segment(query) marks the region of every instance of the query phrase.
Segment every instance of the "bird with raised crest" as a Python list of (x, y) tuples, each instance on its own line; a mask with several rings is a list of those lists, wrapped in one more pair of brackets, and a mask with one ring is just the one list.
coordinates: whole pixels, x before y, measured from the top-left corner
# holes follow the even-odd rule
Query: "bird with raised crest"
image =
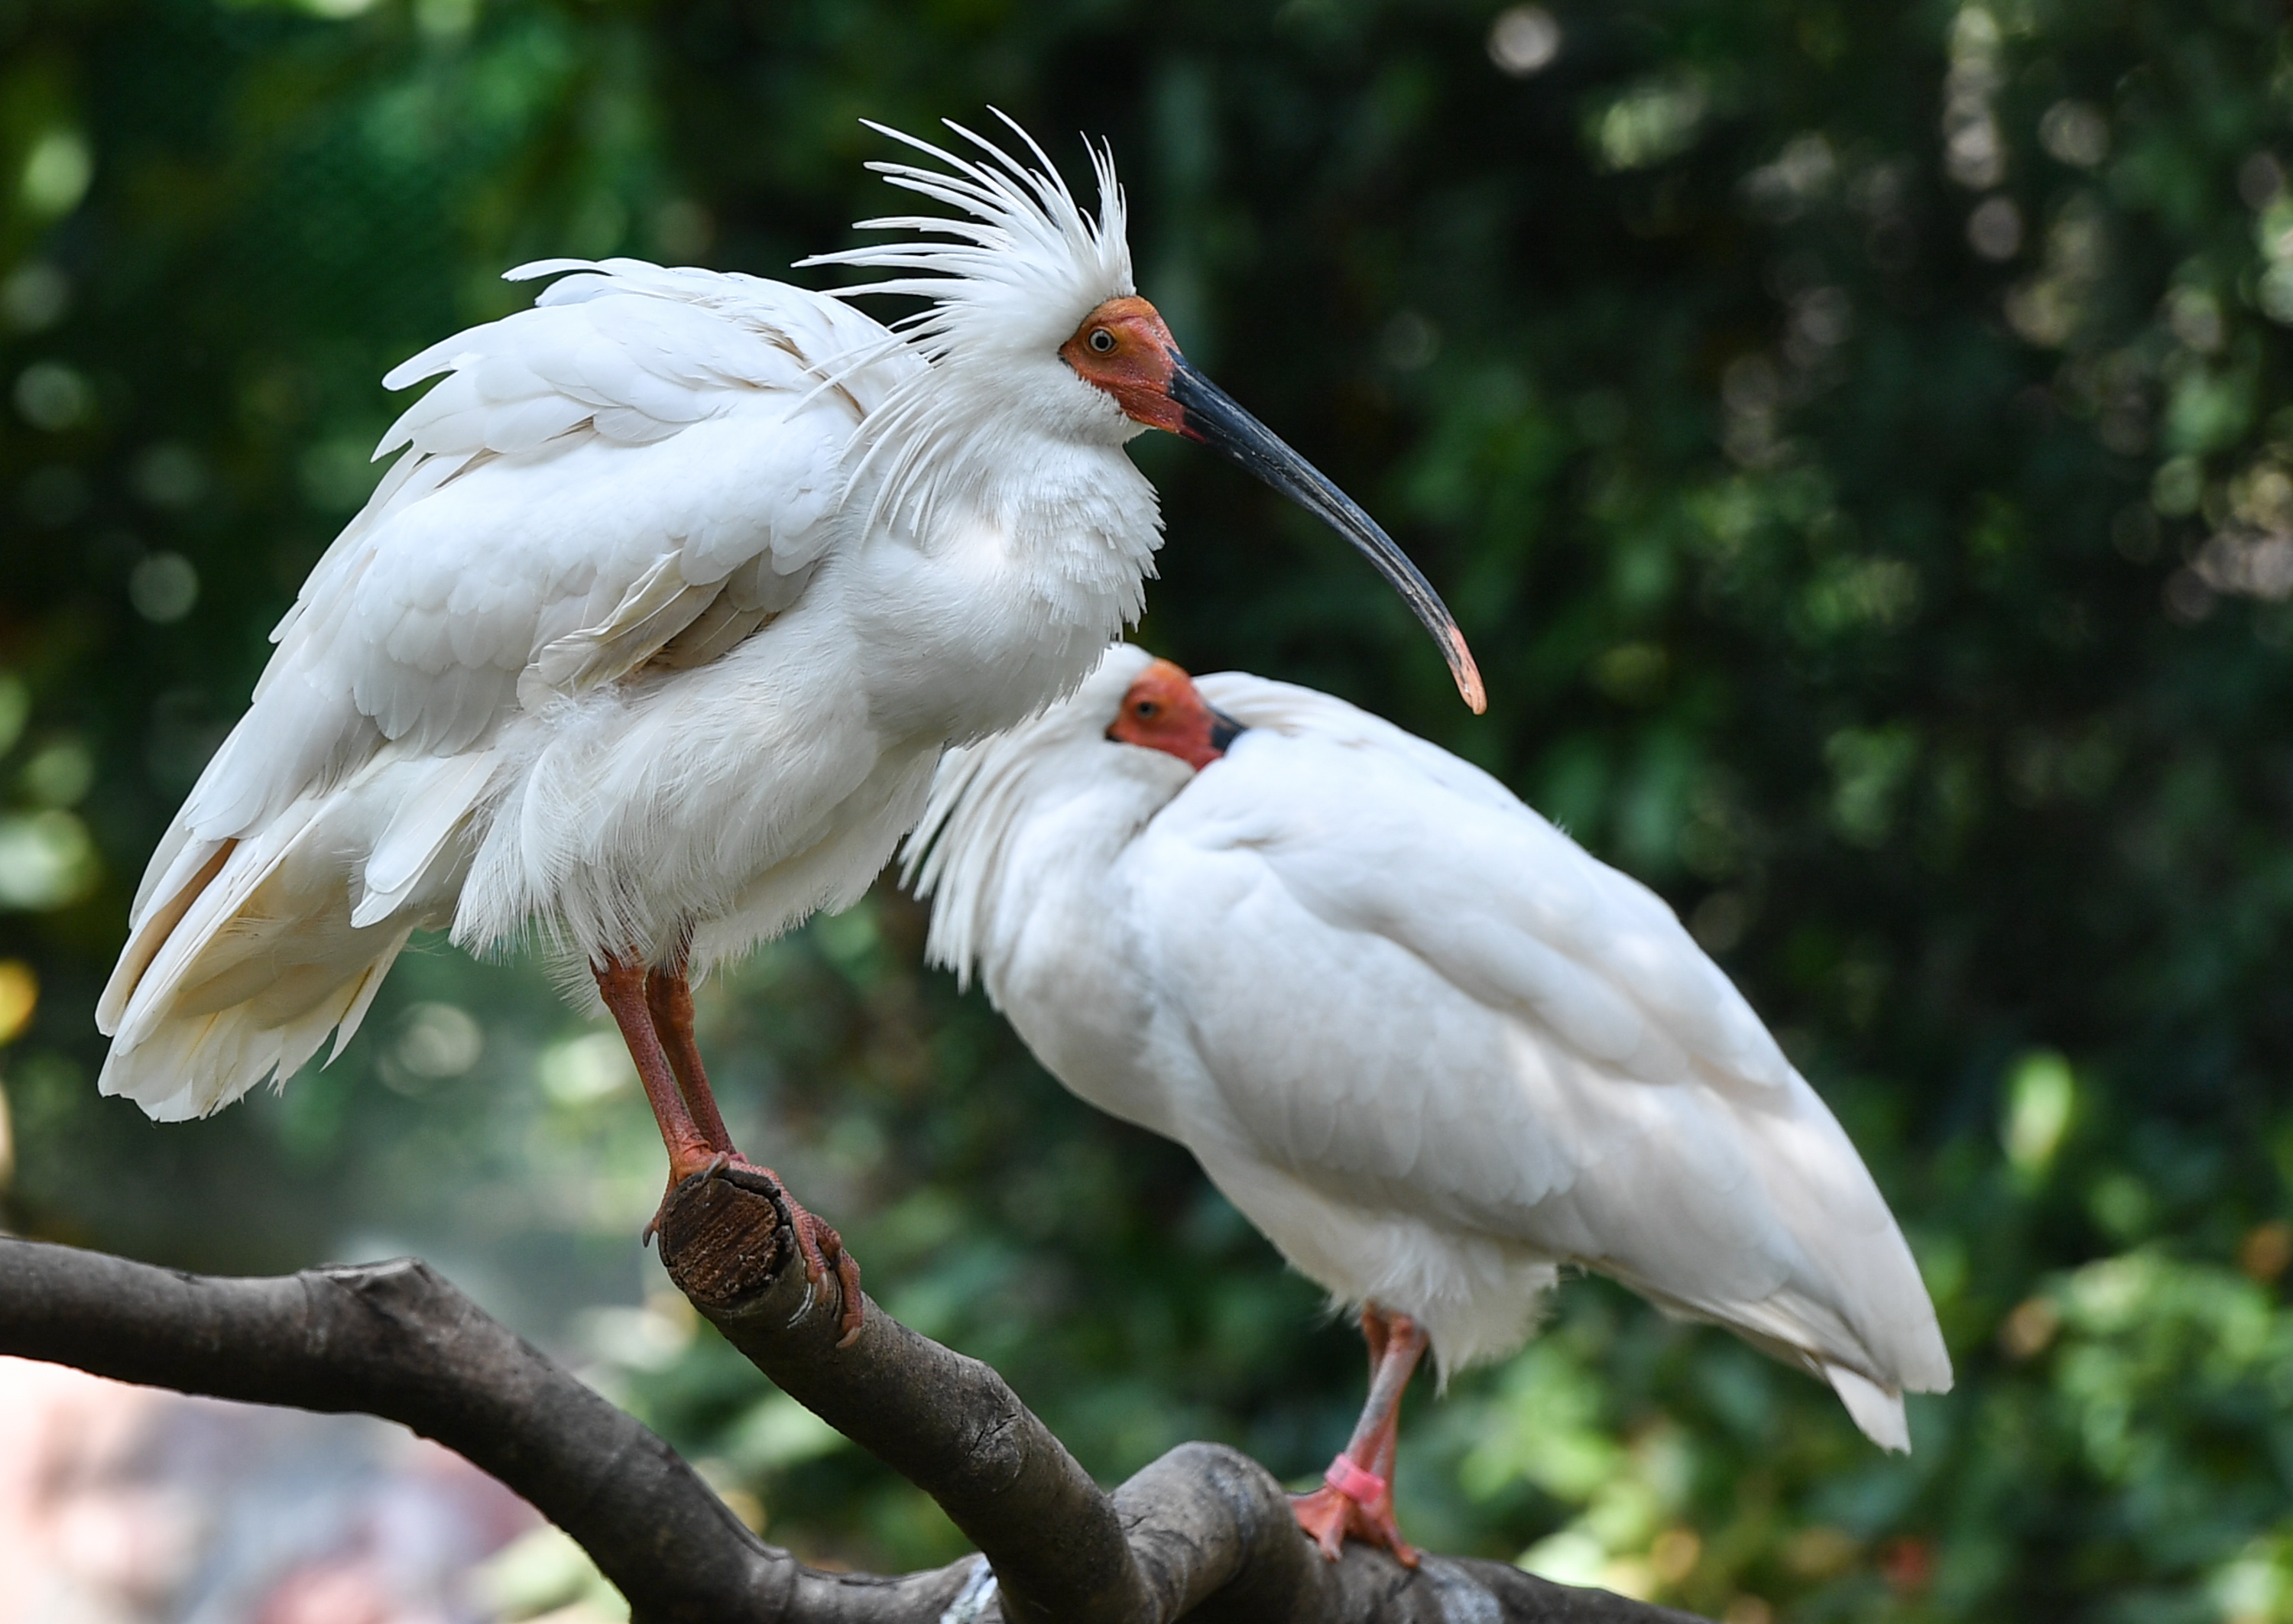
[[(871, 164), (891, 183), (952, 210), (862, 222), (903, 235), (803, 262), (893, 273), (827, 295), (750, 276), (618, 260), (531, 263), (511, 279), (555, 278), (531, 308), (445, 339), (388, 374), (392, 389), (441, 376), (382, 440), (396, 463), (304, 582), (245, 715), (213, 756), (151, 858), (97, 1020), (113, 1039), (100, 1085), (165, 1120), (202, 1116), (348, 1042), (412, 932), (442, 926), (473, 951), (536, 935), (586, 967), (629, 1048), (668, 1152), (670, 1185), (738, 1159), (693, 1041), (690, 975), (861, 893), (921, 812), (940, 750), (1017, 723), (1074, 688), (1139, 609), (1161, 531), (1156, 497), (1123, 448), (1149, 426), (1205, 443), (1300, 503), (1363, 550), (1433, 631), (1470, 704), (1481, 688), (1454, 621), (1394, 542), (1326, 479), (1187, 364), (1160, 315), (1136, 291), (1112, 158), (1092, 150), (1098, 207), (1086, 213), (1039, 147), (1007, 118), (1024, 158), (951, 123), (972, 158), (881, 128), (924, 160)], [(810, 1280), (837, 1272), (847, 1337), (860, 1324), (856, 1267), (836, 1235), (789, 1198)], [(920, 311), (887, 328), (845, 303), (869, 292), (921, 297)]]
[(906, 878), (930, 901), (930, 957), (976, 977), (1046, 1068), (1085, 1101), (1189, 1147), (1214, 1184), (1303, 1273), (1361, 1315), (1373, 1375), (1354, 1434), (1296, 1515), (1332, 1558), (1349, 1535), (1416, 1560), (1396, 1524), (1390, 1496), (1400, 1396), (1429, 1346), (1445, 1371), (1518, 1347), (1564, 1268), (1613, 1276), (1675, 1317), (1714, 1322), (1830, 1384), (1861, 1431), (1889, 1450), (1909, 1448), (1904, 1393), (1948, 1391), (1952, 1372), (1928, 1293), (1885, 1201), (1841, 1127), (1730, 982), (1651, 891), (1593, 858), (1480, 770), (1335, 698), (1235, 672), (1202, 679), (1120, 645), (1072, 699), (997, 739), (949, 752), (907, 853)]

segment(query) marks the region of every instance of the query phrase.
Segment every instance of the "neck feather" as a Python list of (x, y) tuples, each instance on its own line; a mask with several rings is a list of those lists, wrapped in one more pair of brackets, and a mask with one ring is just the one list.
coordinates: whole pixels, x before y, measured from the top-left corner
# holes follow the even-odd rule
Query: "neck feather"
[[(1107, 654), (1074, 697), (1042, 715), (976, 746), (950, 750), (942, 760), (925, 814), (903, 848), (903, 883), (933, 905), (928, 955), (964, 979), (1009, 949), (1011, 930), (1025, 922), (1033, 899), (1051, 882), (1098, 883), (1136, 834), (1191, 781), (1194, 772), (1167, 755), (1109, 743), (1102, 735), (1130, 681), (1148, 661), (1143, 651), (1120, 644)], [(1008, 895), (1021, 900), (1013, 909), (1001, 906)]]

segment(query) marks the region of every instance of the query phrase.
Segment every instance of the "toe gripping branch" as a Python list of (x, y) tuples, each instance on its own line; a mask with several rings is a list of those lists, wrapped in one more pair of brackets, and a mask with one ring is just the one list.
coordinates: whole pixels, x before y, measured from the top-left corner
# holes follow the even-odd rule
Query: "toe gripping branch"
[(802, 1208), (772, 1171), (720, 1154), (676, 1184), (665, 1197), (648, 1231), (659, 1236), (662, 1263), (680, 1289), (706, 1313), (745, 1313), (766, 1297), (778, 1302), (793, 1279), (800, 1282), (790, 1325), (811, 1319), (833, 1276), (837, 1337), (830, 1351), (849, 1348), (858, 1338), (866, 1315), (857, 1263), (844, 1248), (836, 1231)]
[[(647, 1227), (646, 1237), (661, 1234), (664, 1264), (669, 1264), (666, 1222), (686, 1194), (705, 1195), (709, 1181), (720, 1180), (768, 1201), (778, 1224), (772, 1234), (781, 1251), (767, 1266), (775, 1271), (784, 1266), (789, 1248), (803, 1262), (809, 1308), (833, 1274), (839, 1304), (836, 1321), (839, 1334), (835, 1348), (847, 1349), (857, 1340), (867, 1312), (858, 1261), (844, 1246), (839, 1232), (803, 1207), (772, 1170), (720, 1151), (672, 1188)], [(678, 1250), (698, 1247), (697, 1262), (703, 1267), (723, 1249), (717, 1232), (724, 1225), (709, 1222), (708, 1212), (722, 1217), (727, 1210), (721, 1201), (701, 1209), (687, 1203), (683, 1209), (695, 1215)], [(709, 1278), (695, 1284), (721, 1297), (733, 1289), (728, 1281)], [(685, 1276), (672, 1267), (672, 1276), (691, 1296)]]

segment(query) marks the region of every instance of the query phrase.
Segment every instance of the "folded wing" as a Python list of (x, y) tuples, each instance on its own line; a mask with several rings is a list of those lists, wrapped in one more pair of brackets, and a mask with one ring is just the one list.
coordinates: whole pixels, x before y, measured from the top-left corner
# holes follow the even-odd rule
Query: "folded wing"
[[(392, 388), (444, 375), (395, 424), (377, 452), (399, 460), (313, 571), (284, 620), (248, 713), (209, 764), (152, 859), (131, 915), (130, 941), (99, 1007), (99, 1025), (116, 1037), (103, 1086), (175, 1111), (212, 1110), (272, 1071), (283, 1079), (364, 1006), (342, 988), (372, 989), (409, 931), (450, 915), (457, 836), (494, 788), (494, 744), (510, 715), (648, 672), (687, 668), (720, 658), (798, 601), (832, 537), (846, 444), (863, 416), (917, 363), (880, 326), (833, 300), (759, 279), (616, 261), (529, 265), (514, 278), (564, 272), (531, 309), (455, 335), (391, 372)], [(222, 999), (300, 935), (313, 960), (264, 998)]]
[(1652, 892), (1602, 864), (1471, 766), (1337, 700), (1253, 678), (1225, 675), (1200, 681), (1210, 701), (1252, 728), (1158, 817), (1132, 848), (1169, 983), (1185, 985), (1195, 1049), (1261, 1154), (1308, 1183), (1611, 1273), (1676, 1313), (1718, 1321), (1831, 1379), (1867, 1432), (1901, 1447), (1900, 1391), (1947, 1389), (1950, 1371), (1925, 1290), (1886, 1205), (1844, 1134), (1734, 988)]

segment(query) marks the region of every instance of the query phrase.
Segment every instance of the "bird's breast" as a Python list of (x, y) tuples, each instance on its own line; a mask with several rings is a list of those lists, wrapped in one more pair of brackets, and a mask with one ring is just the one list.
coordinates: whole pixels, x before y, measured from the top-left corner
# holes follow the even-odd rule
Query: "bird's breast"
[(1137, 608), (1143, 570), (1081, 578), (1055, 566), (1023, 527), (974, 514), (928, 546), (890, 532), (878, 532), (859, 550), (847, 591), (853, 631), (868, 652), (863, 665), (871, 715), (886, 733), (968, 743), (1016, 724), (1074, 690)]

